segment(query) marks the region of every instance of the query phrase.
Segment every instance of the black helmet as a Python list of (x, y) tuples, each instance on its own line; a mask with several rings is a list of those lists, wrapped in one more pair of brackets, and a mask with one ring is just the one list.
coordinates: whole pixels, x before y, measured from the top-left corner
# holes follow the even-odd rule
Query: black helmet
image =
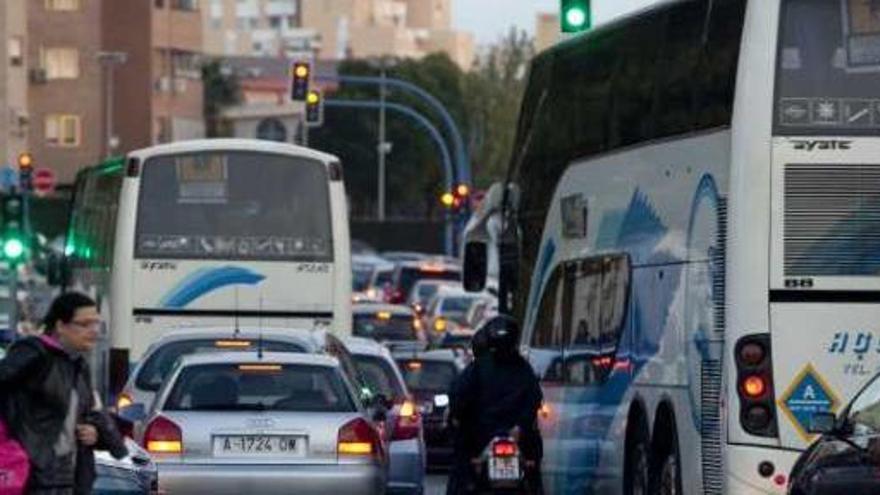
[(484, 326), (483, 330), (486, 334), (486, 343), (489, 350), (494, 353), (499, 354), (510, 354), (515, 353), (519, 341), (520, 333), (519, 323), (512, 317), (505, 315), (498, 315), (489, 320)]

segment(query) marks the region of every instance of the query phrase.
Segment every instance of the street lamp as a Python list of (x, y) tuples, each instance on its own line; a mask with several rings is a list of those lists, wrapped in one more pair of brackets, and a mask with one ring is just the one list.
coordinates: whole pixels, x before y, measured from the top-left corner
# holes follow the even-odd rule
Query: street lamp
[(379, 126), (379, 134), (377, 146), (378, 162), (378, 188), (377, 213), (378, 221), (384, 222), (386, 214), (386, 155), (390, 153), (392, 148), (392, 143), (387, 142), (386, 137), (387, 128), (386, 117), (387, 86), (386, 82), (387, 76), (387, 70), (396, 66), (398, 62), (394, 59), (386, 56), (383, 56), (370, 62), (370, 66), (379, 69), (381, 82), (380, 87), (380, 103)]
[(105, 130), (106, 134), (105, 147), (105, 156), (110, 156), (119, 144), (118, 138), (114, 132), (113, 112), (114, 92), (114, 68), (127, 62), (128, 54), (124, 52), (106, 51), (101, 51), (96, 54), (98, 61), (105, 69), (106, 100), (105, 111)]

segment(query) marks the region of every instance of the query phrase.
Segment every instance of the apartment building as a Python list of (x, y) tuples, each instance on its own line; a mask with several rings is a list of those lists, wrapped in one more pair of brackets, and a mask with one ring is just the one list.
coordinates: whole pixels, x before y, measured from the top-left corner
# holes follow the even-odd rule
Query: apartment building
[(30, 118), (28, 146), (39, 165), (53, 167), (61, 184), (71, 184), (80, 168), (97, 162), (103, 157), (157, 143), (204, 136), (200, 58), (202, 47), (201, 15), (197, 0), (25, 0), (27, 4), (27, 41), (28, 107)]
[(243, 56), (281, 57), (298, 58), (312, 55), (319, 47), (318, 33), (313, 29), (301, 28), (299, 0), (203, 0), (204, 5), (202, 9), (204, 40), (204, 52), (209, 55), (230, 57)]
[(203, 0), (204, 52), (218, 56), (252, 56), (297, 58), (308, 57), (332, 60), (375, 57), (388, 55), (405, 58), (417, 58), (436, 51), (446, 52), (465, 69), (470, 67), (474, 57), (473, 36), (452, 29), (451, 0)]
[(29, 116), (27, 110), (27, 75), (25, 51), (26, 27), (26, 0), (3, 0), (0, 4), (0, 40), (5, 40), (7, 48), (6, 56), (0, 59), (0, 165), (15, 165), (18, 155), (26, 149)]
[(535, 41), (534, 41), (536, 53), (544, 50), (558, 43), (562, 38), (559, 15), (555, 13), (540, 13), (536, 15), (535, 34)]

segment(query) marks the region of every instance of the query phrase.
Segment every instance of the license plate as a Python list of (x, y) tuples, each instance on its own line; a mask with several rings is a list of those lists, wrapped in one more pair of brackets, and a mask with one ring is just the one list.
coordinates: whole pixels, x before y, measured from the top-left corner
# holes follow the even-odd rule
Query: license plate
[(518, 480), (520, 476), (519, 461), (518, 457), (491, 457), (489, 464), (489, 479), (492, 481), (503, 481)]
[(298, 436), (264, 435), (231, 435), (227, 436), (215, 436), (213, 448), (215, 456), (233, 456), (242, 455), (265, 456), (304, 456), (306, 447), (305, 437)]

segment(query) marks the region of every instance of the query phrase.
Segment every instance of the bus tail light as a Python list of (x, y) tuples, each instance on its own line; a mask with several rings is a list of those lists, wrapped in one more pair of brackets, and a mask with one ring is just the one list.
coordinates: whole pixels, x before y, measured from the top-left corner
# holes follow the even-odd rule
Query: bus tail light
[(769, 334), (754, 334), (743, 337), (738, 341), (734, 351), (737, 370), (737, 388), (740, 401), (740, 421), (744, 430), (752, 435), (764, 437), (778, 437), (778, 429), (775, 411), (775, 396), (773, 386), (773, 371), (771, 355), (771, 344)]

